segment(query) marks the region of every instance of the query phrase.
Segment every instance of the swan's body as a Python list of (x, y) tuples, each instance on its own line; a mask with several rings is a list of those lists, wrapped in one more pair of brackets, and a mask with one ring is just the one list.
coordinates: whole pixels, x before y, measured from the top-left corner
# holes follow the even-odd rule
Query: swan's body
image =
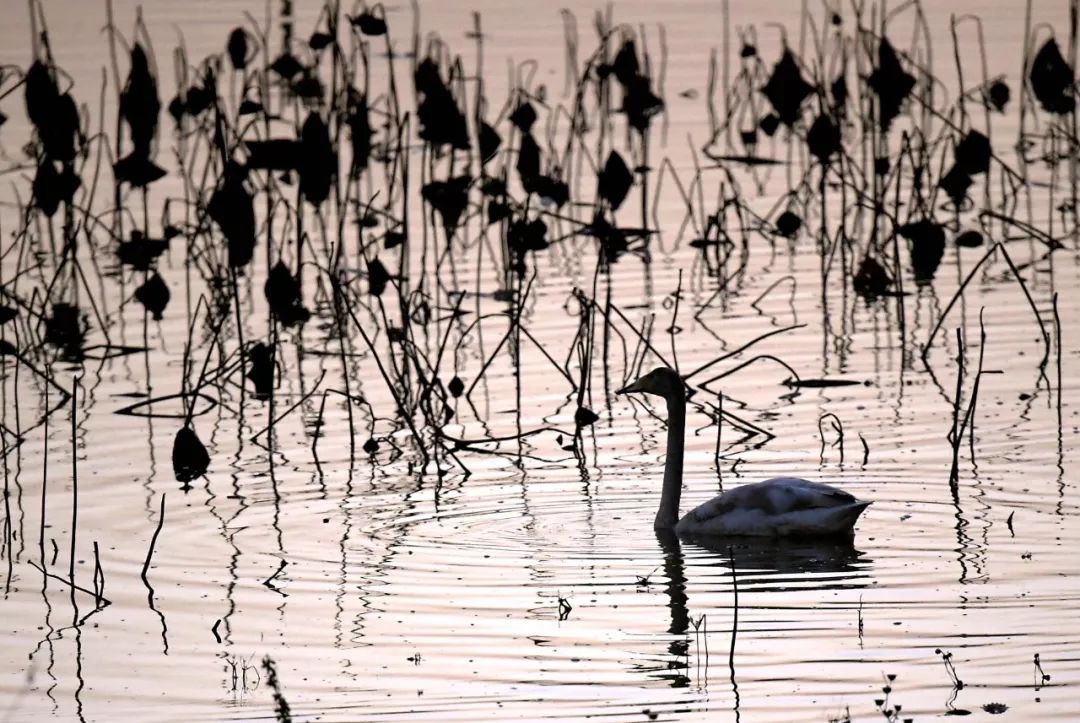
[(690, 511), (680, 521), (678, 511), (681, 496), (686, 404), (685, 385), (677, 372), (667, 368), (658, 368), (618, 392), (623, 393), (642, 392), (664, 397), (668, 407), (668, 435), (663, 490), (654, 526), (658, 529), (674, 529), (678, 535), (783, 537), (788, 536), (818, 537), (851, 534), (854, 523), (870, 502), (858, 500), (848, 493), (827, 485), (793, 477), (780, 477), (731, 489)]

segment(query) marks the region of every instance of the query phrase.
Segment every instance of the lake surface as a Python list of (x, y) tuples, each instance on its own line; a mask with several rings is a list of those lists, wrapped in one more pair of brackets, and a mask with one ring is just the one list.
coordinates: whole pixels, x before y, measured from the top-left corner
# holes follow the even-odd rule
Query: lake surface
[[(27, 209), (40, 152), (18, 82), (34, 57), (28, 8), (14, 7), (0, 30), (0, 62), (21, 68), (0, 75), (0, 141), (3, 304), (20, 315), (3, 326), (3, 414), (5, 474), (0, 720), (174, 721), (284, 718), (263, 660), (269, 656), (293, 720), (418, 720), (557, 719), (789, 721), (926, 720), (970, 711), (970, 720), (1074, 720), (1080, 693), (1080, 533), (1074, 441), (1080, 428), (1080, 298), (1075, 115), (1051, 113), (1025, 81), (1025, 67), (1052, 32), (1071, 63), (1068, 3), (1037, 4), (966, 2), (952, 10), (982, 18), (987, 84), (972, 21), (956, 28), (968, 101), (962, 107), (946, 9), (897, 5), (886, 29), (917, 85), (887, 132), (880, 132), (865, 85), (878, 56), (879, 7), (831, 26), (829, 12), (741, 1), (717, 2), (621, 3), (612, 6), (608, 61), (629, 36), (663, 106), (644, 135), (628, 129), (617, 86), (601, 114), (589, 76), (585, 132), (567, 133), (577, 79), (598, 42), (592, 5), (567, 14), (529, 2), (425, 2), (386, 8), (393, 62), (381, 36), (367, 36), (375, 154), (367, 171), (318, 209), (300, 199), (296, 174), (251, 172), (258, 236), (252, 261), (229, 275), (221, 232), (205, 211), (222, 171), (210, 115), (186, 117), (183, 135), (166, 110), (180, 78), (173, 49), (182, 36), (190, 69), (224, 48), (233, 27), (249, 29), (252, 73), (265, 64), (253, 28), (269, 23), (269, 60), (282, 53), (280, 5), (229, 1), (142, 4), (162, 104), (153, 157), (169, 174), (143, 190), (112, 186), (118, 105), (102, 4), (50, 3), (42, 9), (62, 89), (74, 93), (87, 131), (74, 210)], [(697, 391), (688, 418), (683, 510), (742, 483), (788, 474), (826, 481), (872, 502), (850, 542), (679, 541), (654, 533), (666, 435), (663, 405), (613, 394), (639, 372), (667, 363), (687, 374), (732, 353), (687, 380)], [(505, 223), (487, 224), (476, 179), (460, 226), (451, 232), (421, 195), (422, 184), (480, 170), (474, 149), (435, 156), (419, 137), (411, 55), (415, 21), (421, 56), (459, 57), (466, 78), (449, 84), (475, 135), (476, 77), (484, 78), (485, 118), (503, 137), (487, 171), (508, 178), (515, 218), (546, 219), (548, 248), (523, 254), (526, 274), (508, 268)], [(850, 100), (827, 178), (805, 142), (820, 100), (809, 98), (794, 123), (747, 149), (738, 136), (771, 110), (762, 89), (787, 43), (808, 77), (835, 76), (846, 51)], [(564, 151), (571, 201), (561, 207), (519, 185), (520, 136), (508, 119), (514, 87), (531, 92), (544, 173)], [(151, 272), (117, 264), (117, 245), (137, 228), (159, 239), (170, 224), (179, 232), (153, 267), (172, 291), (159, 322), (134, 297)], [(995, 154), (958, 209), (938, 187), (967, 129), (988, 135)], [(268, 307), (263, 285), (278, 258), (302, 279), (308, 323), (287, 328)], [(262, 121), (237, 118), (242, 80), (224, 59), (217, 76), (225, 146), (266, 135)], [(944, 254), (927, 277), (905, 239), (895, 229), (927, 217), (944, 226)], [(596, 172), (614, 148), (638, 174), (617, 212), (597, 200)], [(178, 482), (172, 459), (175, 436), (189, 422), (210, 455), (206, 474)], [(59, 302), (77, 305), (86, 322), (80, 344), (46, 343), (45, 320)], [(276, 386), (267, 400), (243, 376), (256, 342), (276, 343)], [(270, 136), (294, 138), (311, 109), (276, 85)], [(321, 6), (296, 0), (292, 48), (307, 63), (309, 34), (326, 28)], [(857, 293), (852, 278), (867, 254), (902, 274), (879, 294)], [(583, 234), (600, 205), (631, 248), (602, 264), (598, 233)], [(137, 4), (113, 2), (120, 79), (127, 77)], [(387, 132), (389, 63), (411, 121), (398, 149)], [(1000, 76), (1012, 90), (1003, 112), (985, 110), (981, 90)], [(759, 74), (740, 84), (740, 37), (755, 46)], [(65, 214), (78, 222), (76, 263), (62, 256)], [(395, 277), (381, 296), (370, 294), (375, 254)], [(342, 18), (342, 57), (357, 65), (359, 36)], [(775, 230), (785, 208), (803, 221), (788, 238)], [(957, 246), (956, 235), (980, 228), (981, 247)], [(873, 156), (887, 155), (893, 170), (874, 181)], [(386, 250), (385, 231), (397, 229), (410, 241)], [(330, 88), (331, 60), (322, 54), (319, 75)], [(955, 450), (948, 435), (972, 411)], [(755, 164), (719, 157), (748, 155), (779, 162)], [(717, 64), (710, 120), (710, 51)], [(468, 394), (446, 392), (456, 376)]]

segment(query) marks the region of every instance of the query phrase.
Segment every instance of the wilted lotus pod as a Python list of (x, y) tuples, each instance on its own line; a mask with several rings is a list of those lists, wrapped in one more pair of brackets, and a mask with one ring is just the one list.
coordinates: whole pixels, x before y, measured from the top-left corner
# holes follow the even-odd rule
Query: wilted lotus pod
[(126, 84), (120, 95), (119, 108), (120, 115), (128, 124), (133, 145), (133, 155), (149, 158), (161, 108), (156, 81), (151, 72), (148, 57), (140, 44), (136, 43), (131, 50), (130, 61), (131, 65)]
[(51, 123), (51, 118), (56, 102), (59, 97), (59, 92), (49, 68), (40, 61), (35, 61), (27, 71), (24, 82), (24, 94), (27, 116), (39, 131)]
[(455, 398), (459, 398), (464, 392), (464, 383), (458, 376), (454, 376), (447, 385), (448, 392)]
[(247, 35), (243, 28), (238, 27), (232, 30), (228, 38), (226, 47), (230, 62), (234, 70), (241, 71), (246, 68), (248, 61), (248, 42)]
[(1003, 112), (1011, 97), (1011, 91), (1009, 85), (1001, 79), (997, 79), (991, 83), (989, 87), (984, 92), (984, 101), (998, 112)]
[(306, 200), (314, 206), (318, 206), (328, 198), (336, 168), (336, 160), (326, 124), (317, 112), (312, 112), (305, 121), (301, 133), (302, 152), (299, 165), (300, 190)]
[(811, 153), (823, 164), (827, 164), (833, 154), (840, 152), (842, 148), (840, 130), (827, 115), (823, 114), (816, 118), (807, 134), (807, 144)]
[(432, 181), (422, 187), (421, 192), (423, 199), (432, 205), (440, 215), (445, 229), (448, 236), (453, 234), (467, 205), (468, 199), (468, 189), (471, 179), (468, 175), (464, 175), (452, 178), (447, 181)]
[(367, 10), (357, 15), (349, 18), (350, 22), (359, 29), (362, 34), (370, 36), (381, 36), (387, 33), (387, 25), (384, 19), (376, 16)]
[(1075, 99), (1073, 95), (1074, 72), (1063, 57), (1055, 39), (1051, 37), (1042, 46), (1032, 61), (1029, 73), (1030, 86), (1039, 102), (1047, 112), (1062, 115), (1069, 113), (1075, 108)]
[(208, 452), (196, 433), (190, 426), (185, 425), (177, 433), (175, 437), (172, 452), (172, 462), (175, 479), (180, 482), (184, 483), (184, 491), (190, 489), (189, 482), (204, 475), (209, 467), (210, 459)]
[(612, 210), (617, 210), (625, 200), (633, 183), (633, 176), (620, 154), (612, 150), (609, 155), (604, 167), (598, 175), (598, 193), (600, 197), (608, 202)]
[(923, 285), (932, 280), (941, 261), (945, 247), (945, 234), (942, 226), (928, 219), (923, 219), (918, 221), (902, 225), (898, 229), (899, 234), (911, 242), (911, 258), (916, 284)]
[(868, 78), (868, 83), (879, 99), (879, 126), (884, 132), (889, 129), (893, 120), (897, 117), (903, 104), (915, 86), (915, 78), (903, 68), (895, 50), (886, 38), (881, 39), (878, 54), (878, 65)]
[(114, 163), (113, 168), (114, 177), (117, 182), (128, 183), (134, 187), (145, 187), (165, 176), (167, 172), (148, 158), (150, 157), (133, 152)]
[(255, 388), (257, 398), (262, 399), (269, 398), (273, 390), (275, 365), (274, 352), (272, 347), (262, 342), (257, 342), (248, 349), (247, 356), (247, 369), (246, 378), (252, 382)]
[(156, 271), (147, 281), (136, 289), (134, 293), (135, 298), (150, 312), (155, 320), (161, 320), (163, 312), (171, 297), (170, 291), (161, 276)]
[(548, 248), (549, 243), (546, 239), (547, 226), (540, 218), (531, 220), (525, 219), (514, 220), (510, 225), (507, 234), (507, 243), (510, 249), (520, 254), (530, 251), (539, 251)]
[(957, 235), (954, 240), (955, 244), (960, 247), (969, 248), (976, 248), (982, 246), (984, 242), (984, 237), (979, 231), (972, 229), (963, 232)]
[(612, 71), (620, 83), (624, 86), (630, 85), (636, 77), (640, 75), (640, 67), (638, 62), (635, 43), (633, 38), (628, 37), (623, 42), (616, 54), (611, 66)]
[(244, 170), (233, 164), (226, 168), (220, 185), (213, 193), (207, 207), (207, 213), (218, 225), (225, 237), (228, 247), (230, 266), (234, 268), (243, 267), (249, 263), (253, 255), (256, 238), (256, 227), (253, 200), (244, 183)]
[(813, 91), (814, 87), (805, 81), (794, 56), (786, 47), (780, 59), (776, 64), (768, 81), (761, 90), (773, 107), (779, 119), (788, 127), (792, 127), (798, 118), (802, 103)]
[(777, 234), (786, 238), (794, 238), (803, 225), (802, 218), (790, 210), (786, 210), (777, 217), (775, 222), (775, 226)]
[(302, 162), (304, 150), (301, 142), (297, 139), (285, 138), (272, 138), (265, 140), (245, 140), (244, 145), (248, 152), (248, 157), (245, 167), (249, 170), (262, 170), (291, 171), (298, 170)]
[(0, 305), (0, 325), (4, 325), (18, 317), (18, 311), (16, 308), (4, 305)]
[(780, 119), (775, 113), (768, 113), (761, 118), (758, 124), (758, 126), (766, 136), (771, 137), (774, 135), (780, 124)]

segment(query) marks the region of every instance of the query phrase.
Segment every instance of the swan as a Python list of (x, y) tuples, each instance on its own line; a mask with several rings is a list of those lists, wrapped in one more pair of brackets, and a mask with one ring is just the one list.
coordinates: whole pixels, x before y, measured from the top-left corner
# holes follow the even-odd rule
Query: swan
[(617, 394), (646, 393), (662, 397), (667, 401), (668, 415), (667, 452), (660, 505), (654, 523), (656, 530), (673, 530), (680, 536), (701, 536), (818, 537), (851, 534), (854, 523), (870, 503), (831, 486), (795, 477), (779, 477), (738, 487), (727, 491), (700, 505), (678, 520), (682, 481), (686, 405), (685, 385), (680, 375), (670, 368), (659, 367), (619, 390)]

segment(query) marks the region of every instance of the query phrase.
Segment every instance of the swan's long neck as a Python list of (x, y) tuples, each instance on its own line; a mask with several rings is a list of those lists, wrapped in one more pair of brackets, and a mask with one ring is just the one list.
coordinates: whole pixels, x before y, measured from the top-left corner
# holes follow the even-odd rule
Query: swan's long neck
[(684, 441), (686, 402), (683, 394), (680, 393), (667, 400), (668, 412), (668, 427), (667, 452), (660, 505), (654, 523), (655, 529), (669, 529), (675, 526), (678, 517), (681, 494), (684, 450)]

